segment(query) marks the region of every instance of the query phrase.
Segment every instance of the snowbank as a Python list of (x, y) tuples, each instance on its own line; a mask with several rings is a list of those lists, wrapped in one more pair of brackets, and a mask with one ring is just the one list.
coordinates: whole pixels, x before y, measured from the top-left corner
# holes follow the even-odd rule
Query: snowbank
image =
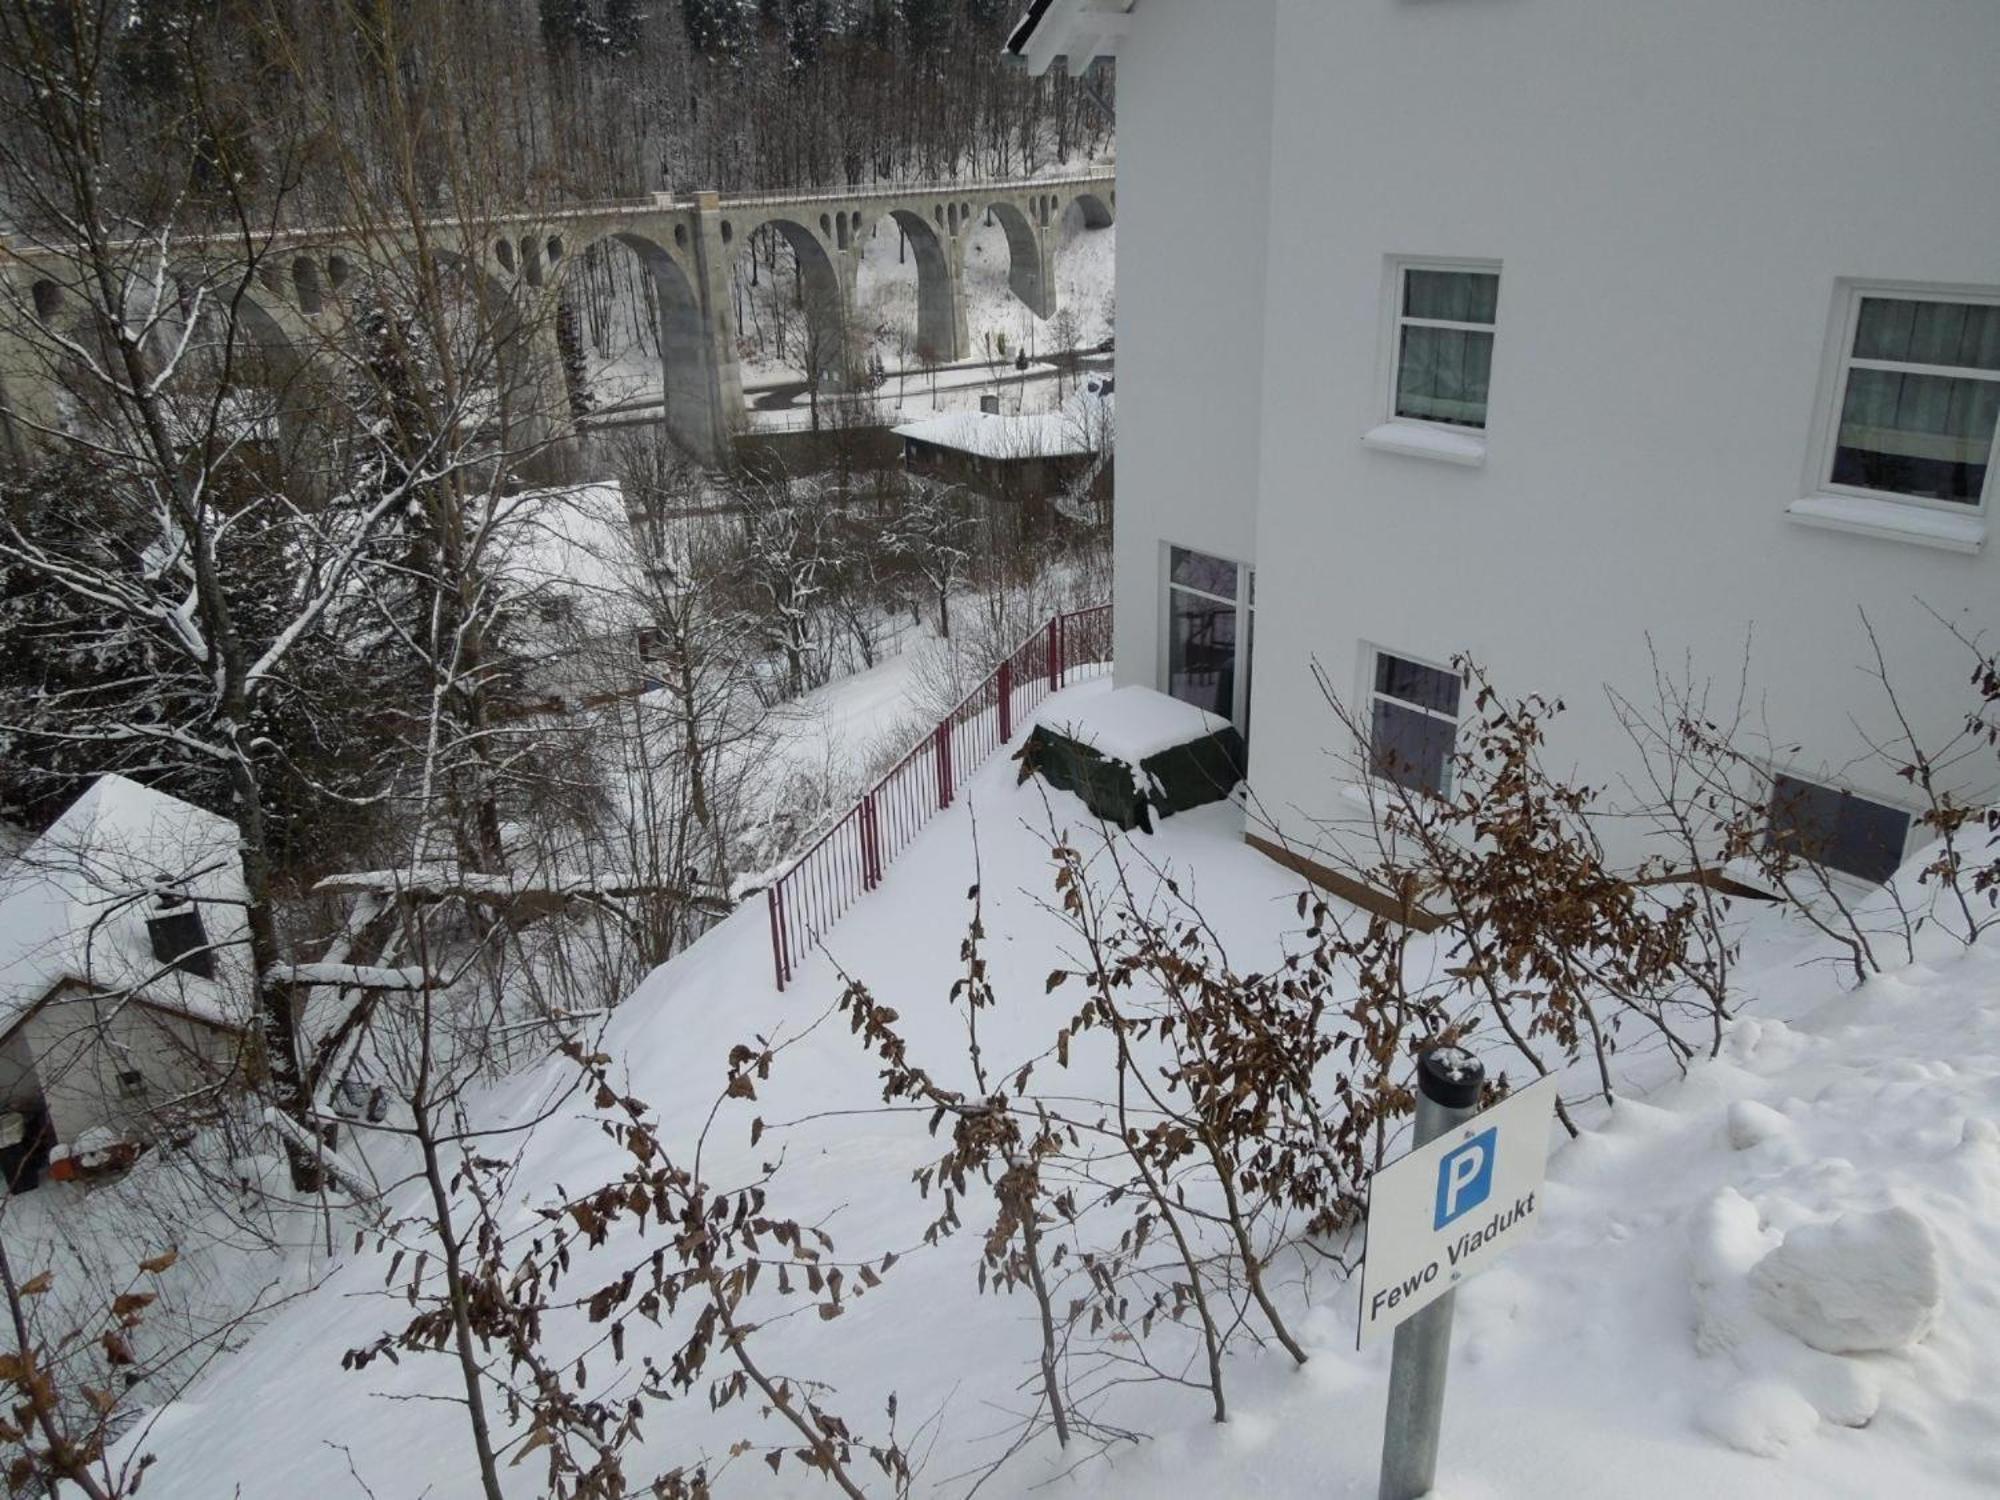
[[(1818, 935), (1766, 911), (1745, 931), (1739, 971), (1751, 1005), (1684, 1080), (1642, 1037), (1626, 1037), (1618, 1062), (1632, 1084), (1614, 1112), (1582, 1110), (1585, 1134), (1554, 1156), (1538, 1239), (1460, 1291), (1440, 1496), (1452, 1500), (1613, 1493), (1629, 1499), (1991, 1496), (2000, 1485), (2000, 1298), (2000, 1128), (2000, 950), (1920, 949), (1917, 964), (1846, 995)], [(910, 1175), (938, 1158), (923, 1114), (880, 1114), (877, 1065), (839, 1025), (817, 1025), (846, 971), (864, 979), (927, 1059), (963, 1057), (964, 1017), (948, 1003), (976, 870), (998, 1005), (982, 1022), (981, 1043), (996, 1058), (1048, 1036), (1068, 1012), (1043, 986), (1064, 930), (1050, 907), (1046, 841), (1052, 830), (1097, 847), (1075, 800), (1015, 781), (1012, 762), (997, 755), (838, 927), (782, 998), (771, 989), (767, 916), (753, 902), (655, 974), (611, 1019), (603, 1044), (674, 1141), (692, 1141), (723, 1086), (726, 1048), (754, 1036), (793, 1043), (757, 1091), (769, 1128), (754, 1148), (745, 1131), (717, 1128), (702, 1163), (711, 1181), (750, 1182), (775, 1161), (774, 1204), (833, 1235), (843, 1257), (900, 1257), (880, 1286), (833, 1321), (791, 1317), (758, 1331), (768, 1363), (830, 1382), (838, 1410), (877, 1429), (891, 1392), (927, 1454), (917, 1493), (962, 1494), (979, 1467), (1001, 1457), (1035, 1346), (1030, 1302), (979, 1292), (979, 1234), (923, 1245), (939, 1204), (916, 1196)], [(339, 1356), (410, 1317), (375, 1254), (359, 1253), (160, 1418), (146, 1494), (171, 1500), (356, 1493), (348, 1465), (378, 1493), (472, 1500), (480, 1486), (451, 1396), (450, 1360), (413, 1356), (344, 1373)], [(1231, 1359), (1232, 1421), (1216, 1427), (1199, 1392), (1152, 1382), (1117, 1391), (1107, 1413), (1148, 1440), (1071, 1467), (1047, 1442), (1013, 1459), (981, 1492), (984, 1497), (1365, 1496), (1374, 1492), (1389, 1350), (1354, 1351), (1355, 1289), (1320, 1262), (1282, 1262), (1271, 1273), (1312, 1358), (1300, 1371), (1275, 1349)], [(1217, 804), (1166, 822), (1140, 849), (1191, 893), (1242, 971), (1274, 962), (1295, 919), (1296, 880), (1243, 845), (1240, 811)], [(580, 1098), (523, 1141), (514, 1222), (531, 1227), (537, 1197), (615, 1176), (618, 1155)], [(651, 1401), (628, 1475), (720, 1456), (738, 1439), (775, 1440), (753, 1409)], [(554, 1063), (468, 1104), (490, 1122), (524, 1121), (563, 1096), (571, 1075)], [(721, 1474), (717, 1494), (823, 1497), (818, 1477), (749, 1463)], [(1048, 722), (1073, 720), (1104, 692), (1094, 684), (1051, 699)], [(603, 1335), (574, 1317), (550, 1318), (550, 1338), (583, 1349)], [(668, 1352), (657, 1332), (628, 1325), (626, 1366)], [(501, 1470), (508, 1495), (542, 1493), (533, 1462)], [(575, 1271), (574, 1293), (613, 1273), (609, 1262)], [(1417, 945), (1411, 963), (1451, 963), (1445, 948)]]

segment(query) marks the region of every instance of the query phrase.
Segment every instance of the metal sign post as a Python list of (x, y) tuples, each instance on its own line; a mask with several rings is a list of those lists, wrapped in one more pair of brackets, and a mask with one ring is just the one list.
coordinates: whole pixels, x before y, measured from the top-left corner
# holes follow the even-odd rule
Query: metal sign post
[(1415, 1144), (1406, 1155), (1374, 1172), (1370, 1185), (1357, 1340), (1361, 1348), (1394, 1332), (1394, 1344), (1380, 1491), (1381, 1500), (1416, 1500), (1433, 1489), (1456, 1287), (1488, 1268), (1532, 1234), (1538, 1220), (1553, 1118), (1557, 1080), (1548, 1075), (1481, 1112), (1477, 1107), (1486, 1075), (1479, 1060), (1460, 1048), (1439, 1048), (1419, 1059)]
[[(1448, 1291), (1395, 1328), (1379, 1494), (1380, 1500), (1417, 1500), (1434, 1487), (1456, 1290)], [(1420, 1148), (1444, 1136), (1476, 1114), (1485, 1072), (1482, 1062), (1461, 1048), (1440, 1048), (1425, 1054), (1419, 1062), (1419, 1090), (1415, 1121), (1415, 1142)]]

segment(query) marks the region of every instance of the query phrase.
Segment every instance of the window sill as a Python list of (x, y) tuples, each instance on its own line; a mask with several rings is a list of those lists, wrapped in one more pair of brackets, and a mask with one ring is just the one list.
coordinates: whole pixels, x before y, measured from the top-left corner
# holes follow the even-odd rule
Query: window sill
[(1394, 420), (1379, 425), (1364, 434), (1362, 441), (1365, 446), (1376, 450), (1476, 467), (1485, 463), (1487, 444), (1484, 435), (1473, 431), (1455, 432), (1404, 421)]
[(1363, 782), (1342, 782), (1337, 785), (1337, 795), (1342, 801), (1366, 811), (1372, 816), (1377, 813), (1375, 789), (1371, 783)]
[(1984, 545), (1987, 527), (1982, 517), (1951, 515), (1927, 508), (1868, 498), (1820, 495), (1798, 499), (1788, 507), (1788, 516), (1799, 524), (1894, 540), (1965, 553), (1978, 553)]
[[(1792, 898), (1816, 907), (1822, 907), (1837, 915), (1831, 899), (1837, 896), (1840, 903), (1849, 906), (1877, 897), (1886, 889), (1883, 885), (1828, 867), (1811, 865), (1802, 861), (1797, 865), (1796, 878), (1789, 880)], [(1722, 874), (1742, 886), (1762, 892), (1774, 901), (1787, 900), (1785, 885), (1768, 877), (1754, 859), (1740, 858), (1725, 862), (1721, 867)]]
[[(1404, 788), (1395, 782), (1372, 777), (1362, 780), (1335, 783), (1335, 793), (1338, 798), (1354, 807), (1368, 812), (1371, 817), (1379, 819), (1385, 810), (1399, 805), (1403, 798), (1419, 799), (1430, 794)], [(1444, 797), (1451, 795), (1448, 789)]]

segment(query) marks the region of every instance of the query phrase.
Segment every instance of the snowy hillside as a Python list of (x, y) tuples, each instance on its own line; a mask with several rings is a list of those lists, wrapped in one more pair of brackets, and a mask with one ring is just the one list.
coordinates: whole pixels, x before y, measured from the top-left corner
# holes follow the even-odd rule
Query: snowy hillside
[[(1578, 1108), (1583, 1137), (1556, 1150), (1539, 1240), (1461, 1292), (1439, 1494), (1451, 1500), (1608, 1493), (1639, 1497), (1986, 1496), (2000, 1486), (2000, 1298), (2000, 950), (1919, 947), (1918, 962), (1852, 992), (1818, 937), (1772, 908), (1751, 919), (1742, 956), (1746, 1012), (1684, 1081), (1641, 1043), (1621, 1057), (1628, 1090), (1615, 1109)], [(843, 923), (783, 997), (773, 990), (765, 912), (753, 902), (657, 973), (612, 1017), (601, 1048), (677, 1154), (707, 1133), (700, 1172), (720, 1193), (768, 1177), (769, 1213), (826, 1231), (849, 1292), (784, 1298), (767, 1281), (741, 1304), (761, 1361), (812, 1388), (861, 1435), (897, 1438), (918, 1465), (915, 1493), (963, 1495), (1005, 1452), (1033, 1403), (1034, 1305), (1024, 1292), (980, 1294), (980, 1238), (992, 1212), (985, 1188), (968, 1189), (962, 1231), (928, 1247), (924, 1232), (943, 1209), (910, 1182), (943, 1151), (922, 1110), (883, 1111), (877, 1062), (830, 1009), (846, 969), (896, 1012), (912, 1050), (968, 1088), (964, 1014), (950, 1000), (973, 881), (980, 880), (995, 1005), (981, 1022), (980, 1044), (1001, 1066), (1041, 1053), (1074, 1001), (1044, 992), (1050, 967), (1075, 961), (1074, 934), (1051, 905), (1050, 834), (1067, 829), (1103, 883), (1117, 850), (1145, 904), (1160, 894), (1140, 860), (1171, 870), (1243, 970), (1272, 963), (1297, 935), (1296, 880), (1241, 843), (1242, 813), (1226, 804), (1168, 820), (1156, 837), (1102, 841), (1074, 800), (1015, 783), (1015, 765), (998, 757)], [(283, 1310), (136, 1439), (159, 1456), (145, 1493), (177, 1500), (355, 1494), (459, 1500), (481, 1490), (460, 1410), (451, 1360), (423, 1352), (345, 1372), (341, 1355), (408, 1321), (403, 1283), (372, 1235), (316, 1292)], [(1268, 1273), (1310, 1362), (1240, 1340), (1227, 1369), (1232, 1419), (1211, 1423), (1205, 1392), (1096, 1362), (1090, 1433), (1063, 1455), (1045, 1432), (986, 1483), (984, 1495), (1355, 1497), (1373, 1495), (1388, 1349), (1354, 1352), (1355, 1286), (1324, 1259), (1280, 1257)], [(702, 1389), (671, 1402), (641, 1362), (666, 1359), (684, 1336), (629, 1318), (616, 1360), (601, 1327), (570, 1311), (548, 1320), (558, 1368), (580, 1355), (592, 1390), (643, 1402), (643, 1438), (623, 1456), (629, 1480), (704, 1463), (718, 1494), (821, 1496), (835, 1491), (794, 1459), (766, 1468), (762, 1448), (794, 1439), (754, 1398), (713, 1410)], [(528, 1137), (497, 1137), (485, 1149), (521, 1155), (499, 1215), (509, 1230), (533, 1230), (537, 1207), (618, 1176), (622, 1159), (569, 1063), (551, 1062), (475, 1102), (488, 1127), (551, 1117)], [(627, 1225), (576, 1263), (562, 1294), (580, 1298), (653, 1252)], [(769, 1072), (721, 1107), (731, 1047), (758, 1037), (776, 1052)], [(1080, 1043), (1066, 1073), (1044, 1056), (1036, 1080), (1052, 1094), (1089, 1093), (1096, 1054)], [(1156, 1368), (1192, 1372), (1193, 1335), (1165, 1324), (1146, 1338)], [(503, 1474), (509, 1496), (545, 1492), (534, 1452)], [(423, 1203), (410, 1192), (390, 1212), (391, 1236), (416, 1247), (418, 1231), (392, 1227)], [(1071, 711), (1095, 684), (1052, 699), (1043, 716)], [(860, 1459), (861, 1482), (890, 1488)]]

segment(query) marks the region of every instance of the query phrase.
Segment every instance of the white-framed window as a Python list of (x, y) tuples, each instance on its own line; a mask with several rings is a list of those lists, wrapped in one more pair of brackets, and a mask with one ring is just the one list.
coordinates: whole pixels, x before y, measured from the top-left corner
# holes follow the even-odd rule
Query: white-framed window
[(1230, 720), (1247, 736), (1250, 704), (1250, 659), (1254, 625), (1255, 573), (1250, 565), (1170, 544), (1165, 549), (1166, 580), (1162, 688), (1169, 695)]
[(1790, 772), (1777, 771), (1772, 774), (1765, 838), (1767, 848), (1784, 850), (1821, 867), (1877, 884), (1888, 881), (1903, 861), (1915, 820), (1909, 809), (1858, 795), (1844, 788), (1815, 782)]
[(1382, 649), (1372, 648), (1366, 653), (1370, 774), (1413, 790), (1442, 795), (1450, 791), (1461, 709), (1462, 681), (1457, 671)]
[(1905, 283), (1841, 283), (1830, 340), (1834, 377), (1828, 382), (1813, 459), (1813, 484), (1819, 494), (1901, 503), (1963, 517), (1982, 515), (1994, 487), (1996, 444), (2000, 439), (2000, 289), (1924, 288)]
[(1485, 430), (1501, 268), (1497, 262), (1392, 259), (1393, 322), (1387, 411), (1390, 420), (1481, 431)]

